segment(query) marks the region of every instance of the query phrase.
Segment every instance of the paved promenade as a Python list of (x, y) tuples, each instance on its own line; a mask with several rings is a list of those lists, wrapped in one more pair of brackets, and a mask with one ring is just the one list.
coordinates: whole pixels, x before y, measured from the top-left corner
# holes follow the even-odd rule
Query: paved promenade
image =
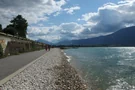
[(1, 59), (0, 60), (0, 80), (1, 80), (9, 75), (13, 73), (24, 66), (30, 63), (31, 62), (44, 54), (45, 54), (46, 51), (44, 50), (39, 50), (41, 51), (28, 52), (30, 53), (25, 53), (18, 55), (11, 56)]

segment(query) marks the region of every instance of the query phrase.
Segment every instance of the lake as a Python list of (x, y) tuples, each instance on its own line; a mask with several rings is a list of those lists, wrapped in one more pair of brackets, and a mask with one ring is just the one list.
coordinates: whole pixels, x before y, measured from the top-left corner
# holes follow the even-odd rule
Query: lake
[(91, 47), (87, 48), (83, 48), (69, 49), (65, 49), (64, 51), (70, 58), (70, 62), (73, 67), (79, 72), (82, 77), (88, 84), (89, 88), (92, 88), (89, 90), (135, 90), (135, 47)]

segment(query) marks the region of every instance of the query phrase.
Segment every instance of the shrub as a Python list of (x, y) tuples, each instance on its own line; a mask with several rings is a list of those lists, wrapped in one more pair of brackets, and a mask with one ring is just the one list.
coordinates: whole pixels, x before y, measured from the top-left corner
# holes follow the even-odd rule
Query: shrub
[(0, 57), (3, 57), (3, 49), (1, 43), (0, 46)]

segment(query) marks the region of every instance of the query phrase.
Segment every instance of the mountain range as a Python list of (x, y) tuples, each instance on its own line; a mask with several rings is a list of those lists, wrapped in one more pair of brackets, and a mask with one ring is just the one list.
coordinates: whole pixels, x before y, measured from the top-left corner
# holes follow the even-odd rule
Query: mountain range
[(54, 44), (50, 42), (43, 39), (39, 39), (35, 41), (47, 44), (51, 45)]
[(135, 46), (135, 26), (131, 26), (133, 27), (129, 27), (121, 29), (109, 35), (96, 37), (94, 38), (83, 39), (77, 40), (70, 40), (62, 41), (56, 44), (59, 45), (119, 45), (123, 46), (121, 45), (125, 46), (123, 45), (131, 46)]

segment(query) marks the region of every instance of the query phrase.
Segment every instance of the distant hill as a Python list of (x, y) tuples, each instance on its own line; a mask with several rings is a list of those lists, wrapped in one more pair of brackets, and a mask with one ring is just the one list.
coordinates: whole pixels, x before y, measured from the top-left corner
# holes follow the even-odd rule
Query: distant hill
[(51, 45), (54, 44), (50, 42), (42, 39), (38, 39), (37, 42), (40, 42)]
[(127, 28), (121, 29), (117, 31), (112, 34), (104, 36), (103, 36), (92, 38), (77, 40), (65, 41), (59, 42), (58, 45), (72, 45), (70, 44), (75, 45), (127, 45), (132, 46), (134, 45), (135, 47), (135, 26), (131, 26), (133, 27), (129, 27)]

